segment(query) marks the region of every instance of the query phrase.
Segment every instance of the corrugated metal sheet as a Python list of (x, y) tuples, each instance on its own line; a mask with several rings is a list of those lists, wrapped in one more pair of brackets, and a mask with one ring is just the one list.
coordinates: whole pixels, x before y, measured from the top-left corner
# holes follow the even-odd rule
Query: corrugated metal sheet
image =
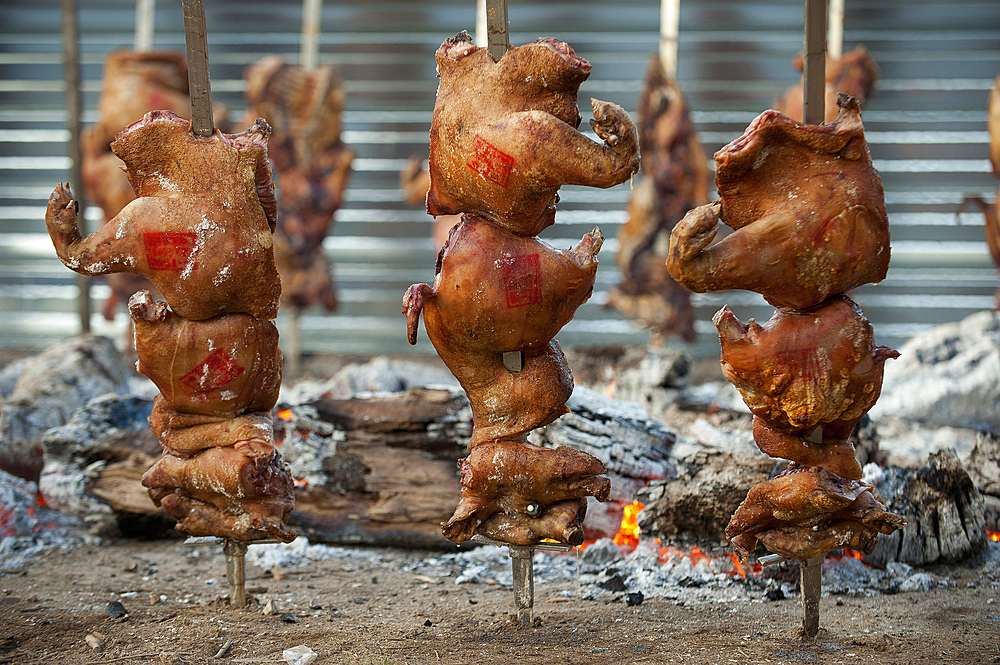
[[(918, 330), (991, 307), (998, 277), (985, 248), (981, 215), (968, 212), (956, 218), (955, 209), (967, 192), (993, 198), (997, 185), (987, 162), (986, 99), (994, 77), (1000, 70), (1000, 12), (995, 1), (847, 0), (844, 50), (863, 42), (881, 68), (881, 82), (863, 114), (873, 158), (883, 178), (893, 237), (891, 273), (881, 285), (859, 289), (854, 295), (874, 323), (880, 343), (899, 345)], [(399, 170), (410, 155), (427, 155), (427, 135), (436, 88), (433, 53), (444, 39), (463, 29), (475, 32), (475, 1), (326, 1), (323, 11), (320, 61), (336, 63), (347, 85), (344, 139), (357, 154), (346, 202), (324, 247), (335, 263), (343, 309), (335, 315), (310, 310), (300, 319), (305, 352), (343, 353), (402, 352), (434, 353), (423, 334), (417, 348), (407, 347), (399, 300), (409, 283), (432, 280), (435, 250), (429, 238), (431, 218), (405, 204), (397, 187)], [(74, 276), (56, 258), (44, 229), (44, 204), (55, 183), (68, 178), (59, 12), (55, 4), (3, 3), (0, 38), (0, 346), (41, 348), (77, 332)], [(798, 77), (788, 62), (802, 48), (802, 1), (682, 0), (678, 75), (708, 154), (740, 135), (748, 123)], [(595, 96), (634, 109), (648, 58), (658, 45), (658, 1), (510, 1), (511, 41), (520, 44), (544, 35), (566, 40), (594, 66), (580, 99)], [(242, 68), (273, 52), (298, 59), (301, 6), (298, 2), (209, 0), (206, 7), (213, 96), (238, 114), (244, 110)], [(105, 53), (133, 43), (134, 4), (119, 0), (79, 0), (85, 124), (94, 122)], [(597, 224), (613, 240), (630, 191), (627, 184), (607, 190), (565, 187), (556, 224), (542, 235), (548, 242), (565, 248)], [(594, 296), (558, 337), (564, 345), (644, 343), (647, 336), (618, 314), (601, 308), (609, 288), (618, 282), (612, 240), (605, 245)], [(726, 302), (743, 318), (767, 319), (772, 311), (759, 297), (742, 291), (695, 295), (700, 340), (688, 349), (697, 356), (719, 353), (710, 317)], [(155, 46), (183, 49), (180, 2), (157, 3)], [(124, 312), (111, 324), (94, 315), (94, 330), (119, 337), (127, 327)], [(92, 229), (99, 221), (98, 209), (85, 211)], [(92, 293), (100, 301), (108, 290), (98, 283)]]

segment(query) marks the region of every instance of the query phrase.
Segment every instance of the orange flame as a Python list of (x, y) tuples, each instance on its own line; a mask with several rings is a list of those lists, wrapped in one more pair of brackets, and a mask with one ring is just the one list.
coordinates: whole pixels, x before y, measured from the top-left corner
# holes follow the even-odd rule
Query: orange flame
[(290, 420), (292, 416), (292, 412), (291, 409), (282, 409), (277, 412), (276, 415), (279, 418), (283, 420)]
[(300, 479), (294, 479), (293, 477), (293, 482), (294, 488), (299, 489), (306, 489), (308, 485), (307, 479), (304, 478)]
[(995, 532), (987, 531), (987, 533), (989, 540), (996, 542), (1000, 542), (1000, 532)]
[(638, 501), (634, 501), (631, 505), (624, 506), (623, 511), (623, 516), (619, 531), (613, 538), (615, 544), (620, 547), (624, 546), (633, 549), (638, 545), (639, 541), (640, 529), (637, 522), (638, 513), (643, 509), (644, 505)]

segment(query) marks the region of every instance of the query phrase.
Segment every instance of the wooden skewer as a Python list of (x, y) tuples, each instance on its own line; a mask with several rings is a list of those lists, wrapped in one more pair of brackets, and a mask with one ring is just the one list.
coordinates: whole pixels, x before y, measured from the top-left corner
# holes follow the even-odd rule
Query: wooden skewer
[(510, 47), (509, 36), (509, 26), (507, 6), (507, 0), (486, 0), (486, 21), (487, 25), (488, 51), (494, 62), (499, 61)]
[(308, 70), (315, 69), (318, 63), (319, 37), (321, 31), (322, 13), (322, 0), (303, 0), (303, 16), (301, 38), (300, 65)]
[[(78, 200), (83, 196), (82, 181), (82, 150), (81, 145), (82, 117), (82, 106), (80, 76), (77, 10), (76, 0), (60, 0), (61, 12), (65, 82), (65, 97), (67, 113), (67, 127), (70, 137), (67, 147), (71, 163), (69, 181), (76, 186)], [(82, 334), (90, 332), (91, 305), (90, 298), (90, 290), (91, 278), (81, 274), (76, 276), (75, 280), (78, 288), (77, 309)], [(79, 215), (80, 231), (83, 235), (87, 234), (85, 219), (85, 214)]]
[(827, 51), (831, 59), (838, 60), (842, 57), (843, 49), (844, 0), (830, 0), (829, 5), (827, 39)]
[(672, 77), (676, 77), (678, 50), (679, 26), (679, 10), (680, 0), (661, 0), (659, 55), (665, 72)]
[(135, 37), (134, 50), (137, 52), (148, 51), (153, 48), (153, 39), (154, 33), (156, 0), (137, 0), (136, 5)]
[(186, 41), (192, 118), (192, 131), (197, 137), (210, 137), (214, 132), (207, 49), (206, 28), (203, 0), (182, 0)]
[(486, 0), (477, 0), (476, 11), (476, 18), (474, 43), (481, 46), (488, 43), (487, 30), (487, 21)]
[(827, 0), (805, 0), (804, 63), (803, 69), (804, 123), (815, 125), (823, 124), (825, 117), (825, 69), (826, 47), (826, 22)]

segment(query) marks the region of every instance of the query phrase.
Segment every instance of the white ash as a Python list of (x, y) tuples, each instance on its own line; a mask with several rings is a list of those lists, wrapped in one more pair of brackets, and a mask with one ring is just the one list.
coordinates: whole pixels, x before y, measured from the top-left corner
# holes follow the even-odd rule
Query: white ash
[(282, 455), (294, 479), (303, 479), (311, 486), (321, 486), (329, 480), (322, 468), (323, 459), (336, 455), (337, 442), (345, 440), (346, 434), (320, 418), (314, 406), (298, 406), (291, 410), (291, 415), (284, 422), (284, 436), (281, 448)]

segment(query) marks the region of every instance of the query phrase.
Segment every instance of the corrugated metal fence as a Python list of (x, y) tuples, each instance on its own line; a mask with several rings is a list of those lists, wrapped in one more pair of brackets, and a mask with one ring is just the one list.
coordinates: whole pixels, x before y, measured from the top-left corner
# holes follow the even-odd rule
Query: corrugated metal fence
[[(997, 185), (987, 161), (986, 101), (993, 79), (1000, 70), (1000, 6), (994, 0), (949, 2), (877, 0), (847, 0), (844, 51), (862, 42), (881, 68), (881, 80), (864, 113), (869, 145), (884, 182), (891, 226), (893, 258), (888, 278), (878, 286), (859, 289), (854, 295), (874, 324), (880, 343), (899, 345), (918, 330), (991, 307), (998, 278), (985, 247), (981, 215), (971, 211), (956, 218), (955, 209), (967, 192), (993, 198)], [(397, 176), (409, 155), (426, 156), (436, 83), (433, 53), (444, 39), (463, 29), (475, 33), (475, 0), (325, 1), (319, 61), (336, 63), (345, 81), (347, 96), (343, 138), (357, 154), (345, 204), (324, 247), (334, 262), (342, 305), (337, 315), (308, 310), (301, 319), (304, 351), (329, 353), (434, 352), (423, 334), (417, 348), (407, 347), (399, 300), (408, 284), (432, 280), (436, 250), (429, 238), (431, 218), (403, 202)], [(0, 1), (0, 297), (0, 347), (42, 348), (78, 331), (75, 276), (57, 260), (44, 228), (44, 204), (55, 183), (69, 178), (58, 3), (27, 3)], [(682, 0), (678, 74), (708, 155), (740, 135), (749, 122), (798, 77), (789, 60), (802, 48), (802, 0)], [(518, 45), (548, 35), (567, 41), (594, 66), (579, 98), (598, 97), (634, 110), (648, 59), (658, 46), (659, 3), (651, 0), (510, 0), (511, 42)], [(213, 98), (228, 105), (237, 117), (244, 111), (242, 70), (269, 53), (298, 60), (301, 5), (298, 1), (207, 0), (206, 9)], [(85, 124), (94, 123), (104, 57), (111, 49), (133, 46), (135, 10), (130, 0), (78, 0)], [(624, 216), (629, 184), (606, 190), (564, 187), (557, 222), (542, 237), (557, 247), (567, 247), (596, 224), (612, 240)], [(602, 307), (608, 289), (620, 281), (613, 259), (616, 242), (606, 243), (594, 295), (558, 337), (563, 346), (645, 343), (646, 335), (619, 315)], [(741, 318), (768, 319), (772, 310), (754, 293), (725, 292), (695, 296), (699, 342), (683, 346), (695, 355), (716, 355), (719, 347), (710, 318), (727, 302)], [(179, 0), (157, 4), (155, 47), (183, 49), (183, 25)], [(94, 330), (120, 339), (128, 320), (123, 312), (112, 324), (94, 315)], [(98, 208), (85, 211), (91, 230), (100, 222)], [(92, 293), (100, 301), (108, 290), (98, 282)]]

